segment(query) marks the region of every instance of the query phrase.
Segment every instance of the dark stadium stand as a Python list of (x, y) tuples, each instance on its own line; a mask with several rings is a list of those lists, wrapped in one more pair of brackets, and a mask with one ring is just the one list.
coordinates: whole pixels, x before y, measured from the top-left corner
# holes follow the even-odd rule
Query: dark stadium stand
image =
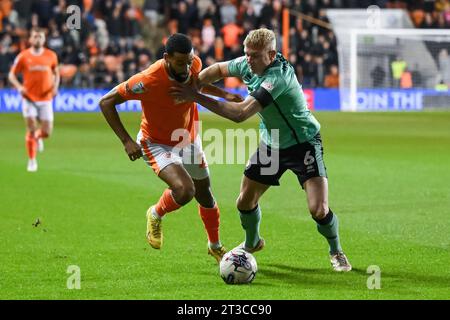
[[(286, 6), (323, 21), (327, 20), (323, 8), (366, 8), (370, 5), (377, 5), (382, 8), (403, 8), (410, 11), (411, 19), (417, 28), (450, 28), (450, 4), (449, 0), (437, 1), (403, 1), (301, 0), (120, 0), (0, 0), (0, 88), (8, 87), (7, 74), (16, 55), (27, 46), (28, 30), (35, 25), (48, 29), (47, 46), (57, 52), (61, 65), (62, 87), (93, 88), (107, 88), (144, 69), (155, 60), (162, 57), (164, 39), (173, 32), (182, 32), (191, 36), (197, 52), (205, 66), (221, 60), (234, 58), (242, 54), (242, 41), (251, 29), (263, 26), (273, 29), (279, 36), (281, 30), (282, 8)], [(296, 69), (299, 80), (307, 87), (337, 87), (339, 79), (333, 66), (337, 65), (336, 39), (332, 31), (292, 16), (290, 20), (291, 35), (290, 39), (291, 49), (288, 59)], [(80, 6), (82, 14), (80, 30), (69, 30), (65, 22), (70, 15), (65, 12), (69, 5)], [(228, 87), (240, 86), (231, 80), (224, 85)]]

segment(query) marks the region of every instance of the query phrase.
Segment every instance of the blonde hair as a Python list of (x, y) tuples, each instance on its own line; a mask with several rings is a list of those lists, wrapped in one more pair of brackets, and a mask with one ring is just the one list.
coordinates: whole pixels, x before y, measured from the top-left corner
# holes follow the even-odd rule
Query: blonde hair
[(258, 49), (265, 49), (267, 48), (271, 50), (276, 50), (276, 40), (275, 33), (271, 30), (264, 28), (259, 28), (261, 29), (252, 30), (246, 37), (244, 41), (244, 46), (253, 48)]

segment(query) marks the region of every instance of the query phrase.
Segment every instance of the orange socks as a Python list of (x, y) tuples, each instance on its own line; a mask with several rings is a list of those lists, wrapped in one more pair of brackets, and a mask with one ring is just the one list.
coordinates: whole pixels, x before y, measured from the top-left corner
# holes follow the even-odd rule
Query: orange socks
[(31, 132), (27, 132), (26, 135), (26, 147), (29, 159), (34, 159), (36, 158), (37, 146), (37, 141), (35, 137)]
[[(220, 211), (216, 203), (213, 208), (205, 208), (199, 205), (199, 214), (202, 220), (208, 236), (209, 243), (214, 244), (220, 243), (219, 240), (219, 235)], [(166, 189), (156, 205), (155, 210), (158, 216), (161, 218), (167, 213), (177, 210), (181, 207), (174, 199), (172, 195), (172, 191), (170, 189)]]
[(213, 208), (205, 208), (199, 205), (199, 214), (202, 220), (208, 235), (208, 239), (210, 243), (217, 243), (219, 240), (219, 229), (220, 215), (220, 211), (216, 203)]
[(181, 207), (174, 199), (172, 195), (172, 191), (170, 189), (166, 189), (156, 205), (155, 209), (157, 214), (162, 218), (165, 214), (176, 210), (180, 208)]

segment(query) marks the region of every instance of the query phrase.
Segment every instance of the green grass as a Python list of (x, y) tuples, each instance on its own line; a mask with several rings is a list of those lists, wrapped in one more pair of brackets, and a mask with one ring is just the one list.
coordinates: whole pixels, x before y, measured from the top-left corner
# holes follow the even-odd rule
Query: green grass
[[(330, 188), (330, 206), (340, 219), (342, 244), (354, 268), (351, 273), (334, 274), (329, 265), (326, 242), (317, 232), (307, 210), (304, 193), (291, 172), (282, 177), (282, 187), (271, 188), (262, 199), (263, 217), (261, 231), (267, 242), (265, 250), (255, 255), (260, 269), (253, 284), (245, 286), (229, 286), (224, 284), (211, 257), (206, 255), (206, 238), (194, 201), (164, 220), (165, 242), (162, 251), (152, 250), (145, 241), (145, 210), (161, 196), (164, 185), (142, 161), (130, 162), (121, 145), (100, 114), (56, 114), (54, 135), (46, 143), (46, 151), (39, 155), (39, 171), (33, 174), (27, 173), (24, 145), (24, 125), (20, 114), (0, 114), (0, 299), (450, 299), (449, 253), (450, 239), (450, 113), (424, 113), (316, 113), (322, 128)], [(210, 167), (214, 192), (221, 209), (221, 235), (223, 243), (230, 249), (242, 241), (244, 235), (234, 206), (244, 165), (216, 165)], [(210, 115), (202, 115), (204, 128), (257, 128), (256, 119), (237, 125)], [(66, 286), (68, 265), (78, 265), (81, 271), (81, 290), (68, 290)], [(369, 276), (366, 271), (371, 264), (381, 268), (381, 290), (368, 290), (366, 283)], [(125, 112), (121, 117), (132, 135), (138, 131), (139, 114)], [(37, 227), (31, 226), (38, 217), (43, 223)]]

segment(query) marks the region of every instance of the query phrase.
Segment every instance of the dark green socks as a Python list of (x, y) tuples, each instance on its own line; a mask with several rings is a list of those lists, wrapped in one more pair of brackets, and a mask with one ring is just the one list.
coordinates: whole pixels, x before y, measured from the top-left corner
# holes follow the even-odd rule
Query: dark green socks
[(343, 250), (340, 244), (338, 227), (339, 227), (338, 217), (330, 209), (326, 217), (320, 220), (313, 219), (317, 222), (317, 228), (320, 234), (322, 234), (327, 240), (329, 244), (330, 248), (330, 254), (334, 254)]
[(260, 238), (259, 233), (259, 229), (261, 218), (261, 212), (258, 204), (254, 209), (250, 210), (239, 210), (240, 214), (241, 224), (244, 229), (246, 234), (245, 245), (248, 248), (253, 248), (257, 245)]

